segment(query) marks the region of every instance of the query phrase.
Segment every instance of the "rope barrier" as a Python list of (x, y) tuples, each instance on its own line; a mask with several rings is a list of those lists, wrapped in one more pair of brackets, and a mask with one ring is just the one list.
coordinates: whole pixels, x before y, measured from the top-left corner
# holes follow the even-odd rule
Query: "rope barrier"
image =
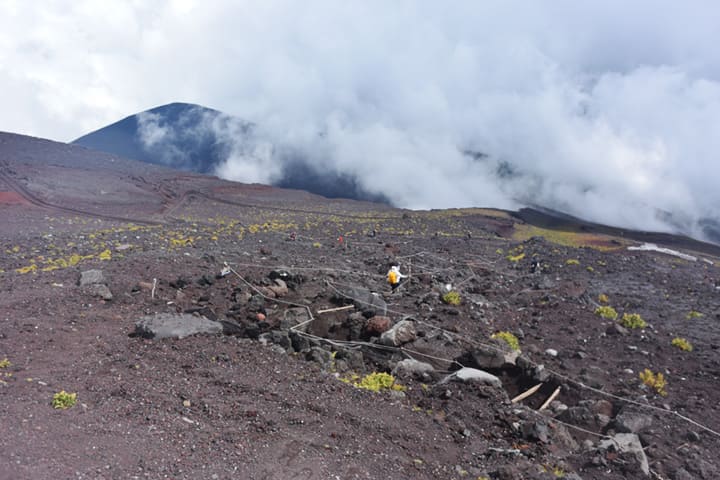
[[(448, 363), (464, 366), (455, 360), (438, 357), (401, 347), (394, 347), (367, 342), (332, 340), (297, 330), (313, 322), (315, 318), (307, 305), (267, 297), (225, 262), (226, 266), (247, 285), (264, 298), (280, 303), (303, 308), (308, 311), (309, 319), (291, 328), (295, 333), (333, 345), (348, 348), (355, 348), (366, 347), (384, 350), (392, 350), (404, 353), (409, 356), (416, 355)], [(720, 438), (720, 433), (713, 429), (675, 410), (670, 410), (641, 402), (597, 389), (551, 369), (546, 369), (547, 372), (566, 382), (599, 395), (666, 415), (670, 415), (690, 424)], [(233, 265), (244, 266), (254, 268), (289, 268), (295, 270), (329, 271), (377, 278), (376, 274), (325, 267), (293, 267), (253, 264), (233, 263)], [(419, 319), (414, 319), (417, 323), (442, 332), (456, 339), (474, 346), (479, 346), (499, 352), (504, 352), (497, 346), (472, 339)], [(345, 298), (361, 304), (371, 305), (370, 303), (353, 297), (339, 290), (335, 285), (355, 288), (355, 286), (327, 281), (327, 285), (335, 292)], [(441, 257), (422, 250), (413, 254), (397, 257), (407, 259), (416, 257), (429, 256), (441, 259)], [(570, 424), (554, 419), (552, 420), (574, 429), (605, 438), (610, 437), (592, 432)], [(387, 308), (386, 311), (404, 317), (414, 317), (410, 314), (397, 310)], [(472, 275), (462, 281), (459, 285), (463, 284), (475, 277), (474, 271), (468, 267)], [(529, 364), (537, 368), (540, 364), (526, 357)], [(448, 264), (453, 262), (445, 260)], [(534, 413), (541, 414), (530, 409)]]

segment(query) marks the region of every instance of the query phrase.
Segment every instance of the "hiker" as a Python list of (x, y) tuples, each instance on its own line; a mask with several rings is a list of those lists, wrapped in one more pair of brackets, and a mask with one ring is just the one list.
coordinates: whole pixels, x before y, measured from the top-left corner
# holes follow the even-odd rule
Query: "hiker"
[(399, 269), (399, 265), (395, 264), (390, 266), (391, 267), (387, 274), (387, 280), (391, 287), (393, 293), (400, 284), (402, 279), (408, 276), (401, 274)]

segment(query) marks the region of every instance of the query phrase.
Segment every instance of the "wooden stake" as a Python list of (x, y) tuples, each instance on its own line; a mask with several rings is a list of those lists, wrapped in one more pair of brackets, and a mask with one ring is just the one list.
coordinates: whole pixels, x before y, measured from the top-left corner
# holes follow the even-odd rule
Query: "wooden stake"
[(543, 404), (539, 409), (539, 411), (541, 411), (548, 407), (553, 400), (559, 395), (561, 388), (559, 385), (554, 392), (551, 395)]
[(516, 403), (521, 401), (537, 392), (543, 384), (544, 383), (539, 383), (522, 393), (518, 395), (511, 400), (511, 403)]
[(318, 314), (347, 310), (355, 308), (354, 305), (348, 305), (346, 306), (328, 309), (320, 310), (317, 311)]

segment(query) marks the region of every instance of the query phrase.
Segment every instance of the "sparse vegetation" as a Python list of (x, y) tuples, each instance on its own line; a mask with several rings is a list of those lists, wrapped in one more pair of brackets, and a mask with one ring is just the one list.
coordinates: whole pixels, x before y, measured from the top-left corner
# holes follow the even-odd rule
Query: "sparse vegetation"
[(343, 382), (351, 384), (355, 387), (376, 392), (383, 390), (404, 391), (406, 387), (396, 382), (394, 376), (383, 372), (374, 372), (361, 378), (357, 375), (353, 375), (348, 378), (340, 378)]
[(461, 301), (461, 298), (458, 292), (454, 291), (450, 291), (443, 295), (442, 298), (443, 302), (450, 305), (454, 305), (455, 306), (460, 305)]
[(565, 262), (565, 264), (569, 266), (572, 265), (579, 265), (580, 263), (581, 262), (577, 259), (567, 259)]
[(600, 294), (598, 297), (598, 299), (599, 303), (606, 304), (609, 302), (609, 297), (605, 294)]
[(652, 370), (646, 368), (645, 370), (638, 375), (643, 384), (649, 387), (654, 389), (659, 395), (663, 396), (667, 396), (666, 385), (666, 381), (663, 374), (659, 372), (656, 374), (651, 371)]
[(505, 258), (508, 258), (506, 259), (514, 263), (516, 263), (523, 259), (525, 257), (525, 253), (523, 252), (520, 253), (516, 255), (509, 255)]
[(67, 409), (72, 407), (76, 404), (77, 398), (77, 393), (69, 393), (63, 390), (53, 395), (52, 406), (56, 409)]
[(634, 329), (647, 327), (647, 323), (643, 320), (640, 314), (632, 313), (634, 314), (624, 313), (622, 318), (620, 322), (624, 327)]
[(704, 315), (703, 313), (693, 310), (686, 315), (686, 319), (690, 320), (691, 319), (695, 319), (703, 317)]
[(510, 348), (511, 350), (515, 351), (519, 351), (520, 347), (518, 338), (513, 334), (509, 332), (505, 331), (501, 331), (492, 335), (491, 338), (495, 338), (503, 340)]
[(594, 313), (606, 319), (615, 320), (617, 319), (618, 315), (617, 311), (613, 307), (609, 306), (601, 306), (596, 308)]
[(678, 337), (677, 337), (672, 340), (671, 344), (681, 350), (689, 352), (693, 350), (693, 346), (692, 345), (689, 341), (684, 338)]
[(1, 360), (0, 361), (0, 369), (7, 368), (11, 366), (13, 364), (7, 359), (9, 358), (5, 358)]

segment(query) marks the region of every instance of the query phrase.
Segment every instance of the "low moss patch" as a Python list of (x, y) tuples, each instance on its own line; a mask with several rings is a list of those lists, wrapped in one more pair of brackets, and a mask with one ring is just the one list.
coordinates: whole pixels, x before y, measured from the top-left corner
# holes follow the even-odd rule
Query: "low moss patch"
[(513, 334), (509, 332), (505, 331), (501, 331), (496, 333), (491, 336), (494, 340), (495, 338), (503, 340), (513, 351), (519, 351), (520, 347), (518, 338)]

